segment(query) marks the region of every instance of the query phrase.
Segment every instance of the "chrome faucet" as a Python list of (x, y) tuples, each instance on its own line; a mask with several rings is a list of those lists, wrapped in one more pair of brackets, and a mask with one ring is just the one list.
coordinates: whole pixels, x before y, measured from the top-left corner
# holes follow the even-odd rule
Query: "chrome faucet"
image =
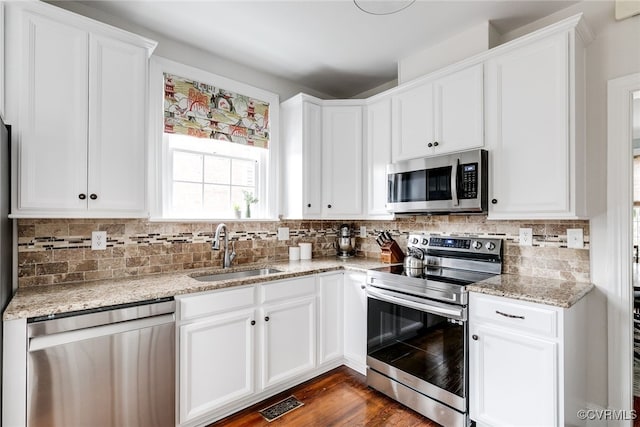
[(222, 262), (222, 268), (229, 268), (236, 256), (235, 249), (235, 244), (233, 241), (231, 242), (232, 248), (230, 252), (229, 248), (228, 231), (225, 223), (220, 223), (216, 229), (215, 234), (212, 245), (212, 250), (220, 250), (220, 235), (221, 231), (224, 231), (224, 254)]

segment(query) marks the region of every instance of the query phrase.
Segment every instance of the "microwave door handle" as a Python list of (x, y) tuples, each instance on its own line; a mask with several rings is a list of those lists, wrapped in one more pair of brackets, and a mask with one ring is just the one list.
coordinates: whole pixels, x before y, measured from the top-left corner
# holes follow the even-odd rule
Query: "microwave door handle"
[(458, 185), (457, 187), (458, 182), (457, 178), (459, 163), (459, 158), (458, 160), (457, 158), (452, 167), (451, 180), (452, 204), (453, 206), (457, 206), (459, 205), (458, 194), (457, 196)]

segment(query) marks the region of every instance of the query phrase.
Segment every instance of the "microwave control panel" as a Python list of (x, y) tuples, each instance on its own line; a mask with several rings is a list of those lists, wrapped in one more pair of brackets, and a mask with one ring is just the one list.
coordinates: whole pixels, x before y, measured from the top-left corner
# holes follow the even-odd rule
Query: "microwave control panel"
[(473, 199), (477, 198), (478, 192), (478, 163), (469, 163), (467, 164), (461, 164), (459, 174), (460, 177), (458, 191), (458, 199)]

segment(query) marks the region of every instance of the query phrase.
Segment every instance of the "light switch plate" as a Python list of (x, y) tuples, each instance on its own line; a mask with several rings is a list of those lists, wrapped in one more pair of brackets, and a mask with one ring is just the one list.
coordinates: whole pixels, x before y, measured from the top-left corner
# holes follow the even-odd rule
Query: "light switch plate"
[(93, 231), (92, 234), (91, 249), (94, 250), (106, 250), (107, 246), (107, 232), (105, 231)]
[(530, 228), (520, 228), (519, 231), (519, 245), (522, 246), (532, 246), (532, 229)]
[(584, 248), (584, 238), (583, 229), (579, 228), (575, 229), (567, 229), (567, 248), (573, 248), (580, 249)]
[(367, 231), (366, 226), (360, 226), (360, 238), (366, 238), (367, 236)]
[(287, 227), (279, 227), (278, 230), (278, 240), (280, 241), (289, 240), (289, 228)]

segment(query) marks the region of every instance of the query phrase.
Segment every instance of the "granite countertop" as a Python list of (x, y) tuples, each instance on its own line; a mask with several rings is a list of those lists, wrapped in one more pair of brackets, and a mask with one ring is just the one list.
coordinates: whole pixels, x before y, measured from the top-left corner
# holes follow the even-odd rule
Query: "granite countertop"
[(595, 286), (591, 283), (577, 282), (573, 281), (514, 275), (510, 274), (501, 274), (466, 287), (468, 291), (481, 293), (554, 306), (564, 308), (569, 308), (592, 290)]
[[(369, 269), (385, 265), (377, 260), (361, 258), (352, 258), (343, 260), (332, 257), (315, 259), (307, 261), (279, 262), (255, 264), (246, 264), (226, 269), (214, 268), (191, 270), (172, 273), (117, 279), (112, 279), (55, 285), (19, 288), (3, 314), (3, 320), (21, 319), (142, 301), (179, 295), (297, 277), (317, 273), (341, 270), (352, 270), (364, 272)], [(265, 267), (275, 268), (283, 272), (262, 276), (257, 276), (211, 282), (201, 282), (192, 277), (215, 273), (247, 270)]]
[[(47, 286), (36, 286), (18, 289), (3, 315), (3, 320), (22, 319), (143, 301), (186, 294), (284, 279), (331, 271), (346, 270), (365, 272), (369, 269), (389, 265), (373, 259), (355, 258), (344, 260), (331, 257), (315, 259), (307, 261), (280, 262), (242, 265), (223, 270), (219, 268), (199, 269), (179, 272), (118, 279), (112, 279)], [(594, 284), (507, 274), (502, 274), (466, 287), (469, 291), (568, 308), (594, 288)], [(282, 272), (261, 276), (256, 276), (210, 282), (197, 281), (194, 277), (215, 273), (248, 270), (266, 267), (275, 268)]]

